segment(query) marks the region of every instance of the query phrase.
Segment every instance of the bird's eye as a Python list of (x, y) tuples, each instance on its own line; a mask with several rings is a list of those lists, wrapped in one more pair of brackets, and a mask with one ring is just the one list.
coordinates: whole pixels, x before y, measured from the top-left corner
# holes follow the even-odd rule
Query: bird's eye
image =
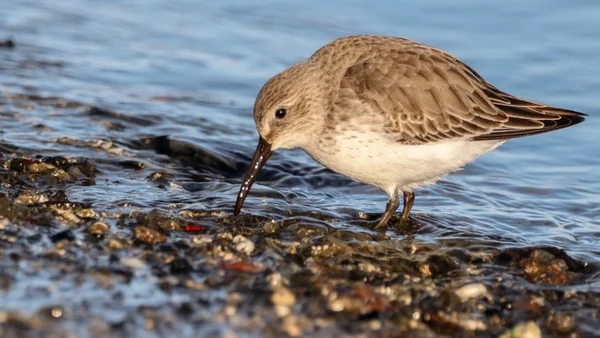
[(279, 109), (275, 112), (275, 114), (276, 118), (281, 119), (285, 117), (287, 112), (286, 109), (281, 108)]

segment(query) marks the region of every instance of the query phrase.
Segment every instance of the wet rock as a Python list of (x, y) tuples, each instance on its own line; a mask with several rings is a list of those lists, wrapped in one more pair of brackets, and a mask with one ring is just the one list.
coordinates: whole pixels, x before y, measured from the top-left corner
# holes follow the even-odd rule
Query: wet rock
[(51, 209), (66, 221), (73, 224), (78, 224), (83, 223), (83, 220), (76, 215), (69, 207), (68, 205), (53, 205), (49, 208)]
[(310, 270), (306, 269), (304, 269), (293, 274), (290, 278), (290, 284), (291, 286), (300, 288), (301, 287), (311, 287), (313, 284), (317, 276)]
[(294, 305), (296, 301), (296, 297), (295, 296), (288, 288), (280, 286), (281, 287), (276, 287), (271, 297), (271, 301), (274, 305), (281, 306), (290, 306)]
[(51, 320), (62, 319), (66, 317), (68, 317), (67, 312), (64, 307), (60, 306), (56, 305), (58, 306), (53, 306), (42, 308), (38, 311), (39, 315)]
[(65, 230), (50, 236), (50, 240), (55, 243), (62, 241), (74, 241), (76, 238), (72, 231), (70, 230)]
[(184, 163), (190, 165), (199, 170), (206, 170), (221, 174), (237, 174), (238, 168), (226, 158), (201, 147), (184, 141), (172, 140), (167, 136), (158, 136), (160, 137), (146, 138), (140, 140), (138, 144), (141, 148), (150, 149), (154, 149), (157, 153), (166, 155), (177, 158)]
[(146, 226), (136, 226), (134, 229), (134, 235), (136, 239), (145, 243), (150, 244), (157, 244), (165, 242), (167, 238), (166, 235), (156, 230), (150, 228)]
[(63, 182), (68, 180), (71, 179), (71, 176), (65, 171), (61, 169), (58, 169), (52, 173), (52, 177), (53, 177), (60, 182), (62, 181)]
[(129, 169), (140, 170), (146, 168), (146, 164), (144, 162), (131, 160), (123, 160), (125, 161), (121, 161), (119, 164), (125, 168)]
[(49, 199), (45, 194), (35, 191), (31, 191), (29, 190), (22, 193), (15, 199), (15, 203), (17, 203), (27, 205), (31, 205), (43, 203), (44, 203), (50, 200)]
[(147, 179), (150, 181), (161, 183), (168, 183), (168, 179), (169, 179), (173, 176), (169, 174), (162, 172), (153, 172), (147, 176)]
[(445, 274), (458, 269), (458, 265), (450, 258), (445, 256), (439, 255), (431, 255), (425, 263), (420, 265), (419, 268), (424, 275), (435, 277)]
[(144, 261), (139, 258), (135, 257), (127, 257), (120, 260), (122, 264), (128, 267), (135, 269), (142, 269), (147, 267), (147, 265)]
[(484, 284), (478, 283), (473, 284), (469, 284), (461, 287), (455, 290), (455, 294), (459, 297), (462, 302), (464, 302), (470, 299), (477, 298), (484, 296), (488, 293), (487, 289)]
[(84, 179), (88, 177), (81, 171), (79, 167), (75, 166), (72, 166), (67, 169), (67, 171), (68, 175), (75, 180)]
[(68, 203), (70, 202), (64, 190), (59, 190), (50, 196), (50, 201), (53, 203)]
[(251, 262), (228, 261), (223, 261), (220, 265), (221, 268), (227, 270), (238, 272), (249, 273), (258, 273), (264, 271), (265, 267), (259, 264)]
[(182, 316), (187, 317), (191, 316), (194, 312), (194, 309), (191, 303), (187, 302), (181, 304), (180, 305), (176, 310), (177, 314), (181, 315)]
[(95, 222), (87, 228), (88, 233), (94, 237), (99, 239), (104, 237), (106, 233), (110, 232), (109, 231), (109, 227), (106, 223), (102, 222)]
[(87, 159), (78, 159), (75, 163), (71, 163), (70, 166), (74, 166), (78, 168), (81, 173), (87, 177), (90, 178), (94, 177), (97, 171), (97, 167), (96, 167), (95, 163), (94, 163)]
[(69, 162), (67, 158), (60, 156), (52, 156), (48, 157), (43, 157), (42, 160), (45, 163), (47, 163), (52, 165), (58, 168), (64, 169), (69, 166)]
[(81, 218), (88, 219), (93, 219), (98, 218), (98, 214), (91, 208), (87, 208), (85, 207), (83, 208), (79, 207), (74, 209), (74, 214), (79, 217)]
[(291, 337), (300, 337), (302, 334), (302, 330), (300, 326), (298, 325), (297, 318), (293, 316), (289, 316), (283, 319), (283, 328), (286, 333)]
[(275, 307), (275, 310), (278, 316), (281, 317), (287, 316), (290, 312), (290, 308), (295, 304), (296, 300), (295, 296), (288, 288), (280, 286), (281, 287), (276, 287), (273, 293), (270, 298)]
[(174, 218), (156, 211), (151, 211), (151, 212), (140, 214), (136, 217), (137, 222), (139, 225), (143, 225), (149, 228), (153, 229), (166, 231), (179, 230), (183, 230), (184, 225), (182, 220)]
[(534, 250), (528, 257), (519, 261), (519, 266), (522, 268), (526, 278), (530, 281), (536, 283), (544, 283), (552, 285), (563, 285), (571, 283), (576, 278), (569, 271), (569, 267), (565, 261), (561, 259), (557, 259), (549, 252), (542, 250)]
[(53, 165), (36, 160), (29, 159), (25, 158), (16, 158), (11, 160), (10, 161), (9, 166), (9, 170), (13, 171), (22, 172), (26, 172), (36, 174), (44, 173), (49, 172), (55, 169)]
[(149, 118), (146, 118), (138, 116), (130, 115), (101, 108), (93, 106), (88, 108), (84, 113), (92, 117), (109, 118), (118, 120), (141, 126), (150, 126), (156, 123)]
[(14, 40), (12, 39), (2, 39), (4, 40), (0, 40), (0, 48), (8, 49), (12, 49), (16, 47), (16, 44)]
[(517, 325), (500, 336), (500, 338), (540, 338), (542, 337), (540, 329), (534, 321), (528, 321), (530, 322), (522, 323)]
[(543, 317), (545, 310), (545, 301), (543, 298), (534, 296), (535, 295), (522, 294), (517, 300), (513, 302), (512, 307), (512, 313), (516, 318), (536, 320), (537, 319)]
[(546, 321), (545, 325), (548, 330), (553, 333), (559, 334), (564, 336), (569, 334), (575, 330), (575, 321), (572, 314), (562, 313), (554, 313), (549, 315)]
[(254, 251), (255, 247), (254, 243), (242, 235), (236, 235), (233, 239), (232, 241), (235, 245), (236, 250), (240, 252), (242, 252), (248, 255), (252, 253)]
[(113, 238), (111, 238), (108, 243), (110, 249), (115, 250), (122, 250), (124, 247), (123, 243), (117, 239)]
[(169, 266), (171, 273), (176, 274), (186, 274), (190, 272), (194, 269), (187, 259), (183, 258), (175, 258), (174, 260), (169, 263)]

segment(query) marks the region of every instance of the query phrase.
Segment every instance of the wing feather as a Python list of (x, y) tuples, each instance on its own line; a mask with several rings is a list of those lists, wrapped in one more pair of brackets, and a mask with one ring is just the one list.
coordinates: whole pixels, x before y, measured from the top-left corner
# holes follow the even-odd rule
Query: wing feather
[(486, 81), (471, 68), (446, 52), (407, 40), (398, 40), (396, 44), (387, 43), (373, 44), (369, 51), (357, 58), (356, 62), (348, 68), (341, 80), (336, 102), (347, 100), (358, 100), (368, 111), (383, 115), (385, 133), (399, 142), (416, 144), (454, 139), (499, 140), (551, 131), (582, 122), (586, 114), (527, 101), (502, 92)]

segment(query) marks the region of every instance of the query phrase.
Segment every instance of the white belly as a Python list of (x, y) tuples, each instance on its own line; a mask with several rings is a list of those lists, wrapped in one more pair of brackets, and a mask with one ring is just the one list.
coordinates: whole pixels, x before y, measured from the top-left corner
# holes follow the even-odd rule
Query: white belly
[(338, 139), (332, 151), (315, 146), (305, 150), (317, 161), (334, 171), (361, 182), (379, 187), (391, 195), (399, 191), (409, 191), (420, 186), (432, 184), (444, 176), (460, 169), (467, 163), (501, 145), (504, 141), (467, 141), (463, 140), (447, 141), (423, 145), (404, 145), (381, 137), (375, 134), (360, 133), (353, 136)]

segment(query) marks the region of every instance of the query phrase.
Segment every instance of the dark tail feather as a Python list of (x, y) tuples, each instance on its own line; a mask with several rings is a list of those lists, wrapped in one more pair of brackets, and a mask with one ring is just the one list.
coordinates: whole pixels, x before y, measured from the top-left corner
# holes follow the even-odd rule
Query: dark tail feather
[(494, 104), (498, 109), (502, 111), (508, 116), (508, 120), (504, 123), (502, 127), (495, 130), (488, 134), (477, 136), (473, 140), (504, 140), (512, 138), (534, 135), (544, 133), (561, 129), (578, 124), (584, 121), (587, 115), (576, 111), (543, 105), (537, 103), (526, 101), (516, 97), (508, 95), (494, 88), (493, 92), (489, 93)]

